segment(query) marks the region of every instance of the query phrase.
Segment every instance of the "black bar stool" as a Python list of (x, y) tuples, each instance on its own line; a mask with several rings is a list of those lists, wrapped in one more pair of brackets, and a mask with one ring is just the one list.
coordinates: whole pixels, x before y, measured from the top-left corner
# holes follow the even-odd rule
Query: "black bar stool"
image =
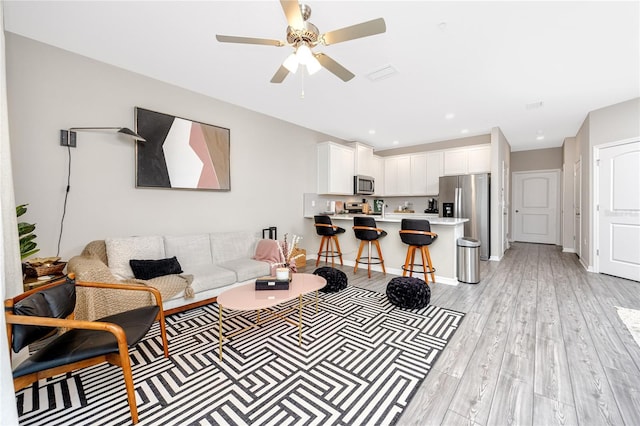
[[(367, 264), (368, 268), (368, 277), (371, 278), (371, 264), (380, 264), (385, 275), (386, 273), (384, 262), (379, 243), (379, 239), (387, 235), (387, 232), (381, 229), (377, 228), (375, 219), (371, 217), (354, 217), (354, 224), (353, 228), (356, 238), (361, 240), (355, 262), (354, 273), (356, 273), (358, 268), (358, 263)], [(366, 257), (366, 261), (361, 260), (363, 259), (362, 252), (365, 244), (368, 244), (368, 253)], [(372, 243), (376, 246), (378, 257), (372, 257), (371, 254)]]
[(317, 267), (323, 254), (325, 256), (325, 264), (331, 256), (331, 264), (334, 265), (334, 258), (339, 257), (341, 266), (343, 263), (342, 255), (337, 235), (344, 233), (345, 229), (332, 224), (330, 217), (325, 215), (316, 215), (314, 218), (316, 231), (318, 235), (322, 237), (319, 250), (317, 255), (316, 266)]
[[(412, 277), (413, 272), (420, 272), (424, 273), (425, 281), (428, 285), (428, 274), (431, 274), (431, 281), (435, 284), (435, 269), (433, 267), (428, 246), (437, 238), (437, 234), (431, 232), (429, 220), (420, 219), (405, 219), (401, 220), (401, 230), (399, 231), (402, 242), (409, 245), (404, 266), (402, 268), (404, 277), (409, 271), (409, 276)], [(421, 264), (415, 264), (415, 253), (418, 248), (420, 250), (422, 259), (422, 270), (416, 270), (415, 267)]]

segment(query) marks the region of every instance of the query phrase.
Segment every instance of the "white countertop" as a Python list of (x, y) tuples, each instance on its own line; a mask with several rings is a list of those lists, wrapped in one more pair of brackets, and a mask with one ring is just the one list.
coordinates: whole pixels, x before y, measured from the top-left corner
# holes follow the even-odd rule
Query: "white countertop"
[[(470, 219), (464, 218), (451, 218), (437, 217), (437, 215), (430, 214), (410, 213), (389, 213), (383, 217), (380, 215), (346, 214), (340, 214), (328, 215), (333, 220), (351, 220), (357, 216), (373, 217), (377, 222), (396, 223), (400, 223), (403, 218), (420, 219), (427, 219), (431, 225), (438, 225), (453, 226), (467, 222)], [(304, 217), (313, 219), (313, 216), (306, 216)]]

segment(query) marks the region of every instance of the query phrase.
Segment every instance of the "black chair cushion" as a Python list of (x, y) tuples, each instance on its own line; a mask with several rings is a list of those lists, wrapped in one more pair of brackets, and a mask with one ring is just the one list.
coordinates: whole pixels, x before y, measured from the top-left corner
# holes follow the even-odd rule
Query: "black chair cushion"
[(157, 277), (175, 274), (179, 274), (183, 272), (180, 264), (175, 256), (171, 258), (154, 260), (143, 260), (131, 259), (129, 263), (136, 279), (149, 280)]
[[(111, 332), (96, 330), (72, 329), (59, 336), (40, 349), (14, 369), (13, 374), (14, 378), (51, 368), (111, 353), (118, 352), (117, 340)], [(146, 334), (155, 321), (160, 309), (157, 305), (143, 307), (102, 318), (96, 321), (114, 323), (121, 326), (126, 334), (128, 347), (136, 345)]]
[[(356, 238), (361, 240), (368, 241), (372, 241), (383, 237), (387, 235), (387, 231), (383, 231), (379, 234), (376, 230), (368, 230), (354, 229), (354, 233)], [(377, 228), (376, 222), (374, 218), (370, 217), (363, 217), (355, 216), (354, 219), (354, 226), (362, 226), (374, 228)]]
[[(400, 237), (403, 243), (410, 245), (420, 246), (429, 245), (437, 238), (427, 235), (400, 233)], [(410, 219), (404, 218), (401, 222), (401, 230), (414, 230), (431, 232), (430, 224), (428, 220), (422, 219)]]
[(386, 294), (389, 302), (398, 307), (409, 309), (414, 309), (426, 307), (430, 301), (431, 290), (427, 284), (421, 279), (413, 277), (395, 277), (387, 284)]
[(314, 275), (318, 275), (325, 279), (327, 282), (326, 286), (319, 290), (324, 293), (332, 293), (337, 292), (344, 289), (348, 286), (348, 282), (346, 274), (342, 271), (331, 267), (320, 267), (313, 272)]
[[(54, 318), (66, 318), (74, 311), (76, 302), (75, 281), (67, 278), (65, 283), (36, 292), (16, 303), (13, 308), (13, 313), (17, 315), (36, 316)], [(56, 327), (13, 325), (13, 330), (12, 349), (17, 353), (26, 346), (44, 337), (55, 329)]]
[(324, 215), (315, 215), (314, 220), (315, 224), (329, 225), (331, 226), (316, 226), (316, 231), (318, 235), (323, 236), (332, 236), (346, 232), (345, 229), (340, 227), (333, 228), (332, 221), (328, 216)]

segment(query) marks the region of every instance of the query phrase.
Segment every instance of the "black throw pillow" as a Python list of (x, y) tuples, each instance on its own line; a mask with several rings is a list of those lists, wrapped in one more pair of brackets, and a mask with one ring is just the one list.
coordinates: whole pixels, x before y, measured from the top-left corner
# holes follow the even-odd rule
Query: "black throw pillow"
[(129, 262), (134, 275), (138, 279), (147, 280), (158, 277), (173, 274), (179, 274), (183, 272), (180, 264), (175, 256), (171, 258), (155, 260), (141, 260), (131, 259)]

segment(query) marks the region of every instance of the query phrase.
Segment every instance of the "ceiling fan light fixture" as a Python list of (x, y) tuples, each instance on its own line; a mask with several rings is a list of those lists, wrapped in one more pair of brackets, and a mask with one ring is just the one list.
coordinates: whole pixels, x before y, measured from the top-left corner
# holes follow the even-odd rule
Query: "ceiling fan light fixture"
[(309, 75), (312, 75), (319, 71), (322, 67), (322, 66), (315, 56), (312, 56), (307, 62), (305, 66), (306, 66)]
[(299, 61), (298, 58), (294, 52), (287, 57), (283, 63), (283, 66), (290, 72), (294, 74), (295, 74), (297, 70), (299, 65)]
[(297, 48), (296, 53), (297, 58), (299, 63), (305, 65), (306, 65), (314, 59), (312, 51), (306, 43), (303, 43)]

